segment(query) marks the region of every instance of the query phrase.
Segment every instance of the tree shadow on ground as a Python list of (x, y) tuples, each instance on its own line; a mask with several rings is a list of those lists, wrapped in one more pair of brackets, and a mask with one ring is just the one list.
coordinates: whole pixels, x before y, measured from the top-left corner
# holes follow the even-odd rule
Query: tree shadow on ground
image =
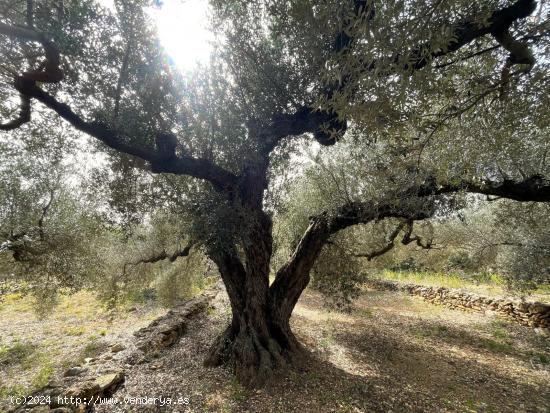
[[(525, 369), (529, 369), (528, 352), (515, 348), (512, 343), (488, 338), (485, 331), (466, 325), (454, 325), (439, 319), (429, 320), (399, 315), (381, 312), (361, 319), (351, 316), (344, 316), (328, 324), (322, 320), (313, 320), (306, 318), (294, 320), (296, 324), (327, 331), (332, 342), (326, 354), (312, 354), (308, 369), (304, 374), (306, 378), (320, 376), (317, 380), (329, 389), (331, 394), (355, 408), (365, 411), (444, 411), (547, 412), (550, 405), (550, 394), (544, 384), (550, 376), (544, 371), (532, 371), (528, 378), (524, 375)], [(308, 302), (307, 298), (301, 304), (311, 310), (318, 308), (318, 302)], [(333, 394), (333, 381), (345, 381), (340, 390)]]
[[(226, 325), (228, 318), (203, 315), (190, 324), (188, 332), (177, 345), (163, 353), (153, 362), (132, 367), (127, 373), (126, 387), (116, 394), (120, 397), (141, 395), (172, 396), (176, 394), (189, 396), (191, 401), (188, 407), (176, 411), (171, 407), (148, 406), (139, 408), (139, 412), (256, 412), (260, 413), (393, 412), (547, 412), (550, 405), (550, 396), (544, 386), (548, 379), (522, 369), (517, 358), (504, 354), (496, 354), (485, 349), (478, 351), (468, 343), (477, 337), (475, 331), (452, 331), (448, 335), (420, 336), (415, 331), (427, 327), (425, 319), (381, 311), (361, 311), (351, 314), (328, 313), (320, 306), (321, 302), (313, 293), (307, 292), (292, 320), (293, 328), (306, 348), (302, 357), (278, 374), (264, 389), (248, 390), (237, 383), (230, 368), (203, 368), (202, 362), (213, 340)], [(98, 413), (113, 412), (134, 412), (130, 406), (116, 410), (98, 409)], [(444, 321), (435, 321), (451, 329)]]

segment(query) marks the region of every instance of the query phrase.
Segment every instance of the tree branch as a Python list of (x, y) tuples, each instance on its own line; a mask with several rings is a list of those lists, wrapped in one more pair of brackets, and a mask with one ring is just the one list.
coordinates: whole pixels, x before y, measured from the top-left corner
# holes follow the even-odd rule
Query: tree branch
[[(401, 70), (419, 70), (425, 67), (434, 59), (451, 54), (476, 39), (490, 34), (501, 37), (507, 32), (514, 21), (528, 17), (536, 8), (536, 0), (517, 0), (513, 5), (494, 11), (485, 26), (480, 25), (475, 16), (451, 26), (454, 35), (447, 47), (435, 49), (430, 42), (426, 42), (414, 48), (407, 54), (397, 53), (390, 57), (363, 63), (364, 72), (371, 72), (378, 68), (380, 76), (389, 76), (395, 73), (398, 66)], [(326, 146), (335, 144), (339, 135), (343, 135), (347, 127), (347, 121), (338, 118), (337, 113), (315, 110), (308, 106), (299, 107), (294, 114), (281, 114), (275, 116), (260, 137), (264, 138), (265, 145), (268, 152), (273, 149), (283, 137), (309, 133), (313, 133), (316, 140)], [(344, 31), (337, 34), (333, 47), (334, 53), (344, 53), (353, 45), (353, 38)], [(365, 13), (368, 8), (368, 1), (354, 1), (356, 14), (367, 23), (373, 16), (372, 10)], [(507, 50), (516, 46), (514, 50), (524, 57), (530, 53), (525, 44), (507, 38), (502, 44), (508, 44)], [(350, 79), (349, 75), (345, 75), (343, 81), (338, 85), (328, 87), (326, 92), (330, 96), (337, 90), (343, 88)], [(514, 59), (514, 64), (521, 63), (527, 59)]]
[(39, 69), (29, 72), (25, 72), (20, 76), (16, 76), (15, 85), (21, 96), (21, 110), (18, 118), (6, 124), (0, 125), (0, 130), (13, 130), (30, 120), (30, 99), (35, 98), (46, 106), (54, 111), (78, 130), (87, 134), (101, 141), (108, 146), (118, 151), (141, 158), (149, 162), (153, 172), (162, 172), (180, 175), (188, 175), (211, 182), (217, 190), (232, 190), (237, 182), (237, 176), (205, 159), (199, 159), (187, 156), (174, 156), (166, 157), (165, 154), (128, 144), (116, 131), (101, 123), (95, 122), (86, 122), (79, 116), (66, 104), (60, 102), (54, 97), (37, 86), (36, 82), (58, 82), (63, 78), (63, 73), (59, 67), (60, 63), (60, 55), (55, 45), (42, 34), (31, 29), (13, 26), (0, 22), (0, 34), (24, 40), (40, 42), (44, 48), (46, 59)]
[(291, 313), (299, 297), (309, 282), (309, 273), (322, 249), (332, 234), (354, 225), (365, 224), (374, 220), (393, 217), (405, 219), (408, 227), (402, 242), (406, 244), (416, 242), (418, 246), (426, 249), (431, 247), (431, 243), (423, 244), (419, 236), (412, 236), (412, 221), (428, 219), (433, 216), (436, 209), (435, 196), (463, 191), (497, 196), (519, 201), (550, 202), (550, 182), (542, 177), (536, 175), (519, 182), (507, 180), (500, 182), (485, 181), (478, 184), (463, 181), (459, 184), (438, 186), (433, 178), (427, 179), (425, 184), (409, 188), (388, 201), (380, 203), (368, 202), (352, 202), (341, 206), (331, 213), (325, 212), (311, 219), (310, 224), (288, 261), (280, 268), (270, 289), (270, 298), (272, 306), (281, 308)]
[(403, 245), (407, 245), (413, 242), (415, 242), (417, 246), (423, 249), (432, 249), (432, 240), (428, 241), (424, 244), (422, 242), (422, 238), (417, 235), (412, 236), (414, 221), (408, 219), (406, 223), (407, 228), (403, 238), (401, 242)]
[(379, 249), (368, 253), (354, 253), (353, 256), (360, 258), (365, 258), (369, 261), (379, 256), (381, 256), (393, 249), (395, 245), (395, 240), (401, 231), (405, 226), (405, 222), (400, 222), (396, 228), (389, 234), (386, 245)]
[(162, 261), (167, 259), (171, 262), (175, 261), (180, 257), (184, 257), (188, 256), (193, 245), (193, 242), (188, 245), (180, 250), (176, 250), (173, 254), (169, 254), (164, 250), (158, 254), (131, 262), (124, 263), (123, 268), (123, 274), (126, 274), (126, 269), (128, 265), (135, 266), (141, 264), (154, 263)]
[(50, 83), (58, 83), (63, 79), (64, 74), (60, 67), (61, 60), (59, 51), (54, 43), (47, 39), (45, 35), (32, 29), (9, 25), (0, 21), (0, 33), (21, 40), (39, 42), (43, 47), (45, 55), (45, 59), (39, 67), (33, 71), (23, 72), (21, 77), (28, 81), (36, 81)]
[(123, 137), (103, 123), (97, 122), (87, 122), (75, 113), (67, 104), (57, 101), (56, 98), (41, 89), (33, 82), (20, 78), (16, 85), (18, 91), (26, 96), (34, 98), (52, 110), (78, 130), (83, 132), (99, 140), (111, 148), (124, 153), (138, 157), (149, 162), (154, 173), (171, 173), (179, 175), (187, 175), (206, 180), (212, 183), (217, 190), (230, 190), (237, 184), (237, 177), (232, 173), (216, 165), (209, 160), (184, 156), (174, 156), (166, 157), (165, 153), (131, 145), (126, 142)]
[[(311, 219), (310, 224), (291, 257), (277, 272), (275, 280), (270, 288), (270, 304), (284, 315), (290, 315), (298, 299), (310, 280), (310, 272), (322, 248), (329, 239), (331, 235), (341, 230), (354, 225), (368, 223), (374, 220), (393, 217), (414, 220), (422, 220), (432, 217), (435, 211), (435, 204), (430, 200), (420, 200), (416, 198), (396, 199), (386, 203), (364, 202), (350, 202), (338, 208), (331, 213), (325, 212)], [(423, 207), (419, 207), (419, 201)]]
[[(390, 60), (391, 63), (398, 64), (402, 61), (406, 61), (402, 68), (406, 70), (418, 70), (429, 64), (433, 59), (447, 55), (458, 50), (476, 39), (484, 36), (490, 34), (497, 36), (507, 32), (514, 21), (528, 17), (536, 8), (536, 0), (518, 0), (513, 4), (496, 11), (492, 13), (487, 25), (481, 25), (475, 16), (451, 26), (453, 34), (453, 38), (446, 47), (435, 49), (429, 41), (411, 50), (408, 54), (407, 59), (403, 59), (403, 54), (395, 54)], [(389, 63), (382, 61), (375, 61), (370, 63), (366, 67), (369, 71), (380, 65)]]
[(477, 182), (470, 182), (462, 180), (457, 183), (443, 185), (436, 189), (426, 190), (435, 195), (442, 194), (453, 193), (462, 191), (500, 197), (522, 202), (550, 202), (550, 181), (541, 175), (534, 175), (521, 181), (515, 181), (507, 179), (499, 182), (496, 181), (484, 180)]
[(20, 111), (18, 117), (4, 124), (0, 124), (0, 130), (7, 131), (14, 130), (18, 128), (31, 120), (31, 99), (27, 96), (21, 93), (20, 94)]

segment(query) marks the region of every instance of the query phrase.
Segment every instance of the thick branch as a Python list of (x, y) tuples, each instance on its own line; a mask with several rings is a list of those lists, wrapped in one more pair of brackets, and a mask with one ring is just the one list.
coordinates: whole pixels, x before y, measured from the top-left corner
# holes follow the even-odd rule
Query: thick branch
[(506, 179), (500, 182), (487, 180), (476, 182), (461, 181), (455, 184), (446, 184), (434, 190), (428, 190), (433, 194), (440, 194), (453, 193), (462, 191), (500, 197), (522, 202), (550, 202), (550, 181), (540, 175), (534, 175), (521, 181), (515, 181)]
[[(372, 202), (353, 202), (342, 206), (332, 213), (325, 212), (313, 218), (309, 226), (289, 260), (278, 271), (274, 282), (270, 288), (270, 303), (273, 309), (282, 313), (284, 317), (290, 315), (299, 297), (309, 282), (311, 270), (324, 245), (333, 233), (357, 224), (365, 224), (374, 220), (393, 217), (415, 220), (427, 219), (432, 216), (435, 211), (435, 205), (429, 200), (421, 201), (417, 198), (394, 200), (390, 202), (381, 204)], [(418, 205), (422, 202), (422, 208)]]
[[(476, 39), (489, 34), (498, 35), (507, 32), (514, 21), (528, 17), (536, 8), (536, 1), (532, 0), (518, 0), (512, 5), (493, 12), (486, 26), (481, 26), (475, 16), (453, 26), (453, 40), (450, 41), (446, 48), (441, 48), (435, 49), (429, 41), (416, 48), (412, 49), (408, 56), (407, 62), (403, 68), (417, 70), (422, 68), (429, 64), (433, 59), (444, 56), (456, 51)], [(394, 64), (401, 62), (403, 57), (400, 53), (391, 58)], [(371, 62), (368, 66), (369, 69), (373, 69), (381, 62)]]
[(15, 86), (21, 95), (21, 111), (18, 118), (6, 124), (0, 126), (0, 130), (13, 130), (30, 120), (30, 98), (35, 98), (51, 109), (77, 129), (101, 141), (108, 146), (120, 152), (135, 156), (150, 162), (153, 171), (187, 175), (206, 180), (212, 183), (217, 190), (232, 190), (238, 180), (235, 175), (205, 159), (198, 159), (187, 156), (172, 156), (168, 158), (162, 154), (140, 147), (128, 144), (118, 133), (105, 125), (97, 122), (86, 122), (67, 105), (60, 102), (37, 86), (36, 82), (59, 82), (63, 77), (63, 73), (59, 67), (60, 63), (60, 56), (56, 46), (40, 33), (32, 29), (13, 26), (0, 22), (0, 33), (20, 40), (35, 41), (40, 42), (43, 46), (46, 58), (42, 65), (38, 69), (31, 72), (25, 72), (21, 75), (16, 77)]
[(42, 33), (38, 32), (31, 28), (25, 28), (16, 26), (12, 26), (5, 23), (0, 22), (0, 33), (19, 40), (40, 42), (43, 48), (45, 55), (45, 59), (38, 69), (31, 71), (23, 72), (21, 77), (29, 81), (35, 81), (51, 83), (56, 83), (62, 81), (64, 74), (60, 67), (61, 60), (59, 51), (54, 43), (47, 39)]
[(391, 232), (387, 238), (387, 243), (381, 248), (377, 250), (373, 251), (369, 253), (360, 253), (352, 254), (356, 257), (361, 258), (367, 258), (368, 262), (375, 258), (383, 255), (393, 249), (395, 245), (395, 240), (401, 231), (405, 226), (405, 222), (400, 222), (395, 229)]
[[(507, 49), (517, 56), (524, 57), (514, 60), (514, 64), (526, 62), (530, 52), (525, 44), (510, 39), (505, 35), (514, 21), (528, 17), (536, 9), (536, 0), (518, 0), (512, 5), (493, 12), (486, 26), (480, 25), (476, 16), (452, 25), (453, 38), (445, 48), (435, 48), (430, 42), (426, 42), (414, 48), (406, 54), (398, 53), (390, 57), (363, 63), (364, 73), (378, 69), (378, 76), (385, 75), (390, 76), (398, 70), (419, 70), (429, 64), (433, 59), (451, 54), (478, 38), (491, 34), (505, 40), (500, 43), (507, 45)], [(300, 108), (293, 114), (284, 114), (275, 116), (270, 124), (260, 136), (266, 144), (267, 152), (275, 147), (279, 140), (287, 136), (314, 133), (315, 140), (324, 145), (332, 145), (336, 142), (336, 138), (344, 133), (347, 128), (346, 121), (338, 118), (337, 114), (323, 111), (314, 111), (308, 105)], [(344, 53), (353, 43), (353, 38), (343, 31), (336, 36), (333, 47), (335, 53)], [(369, 22), (372, 10), (364, 13), (367, 9), (367, 2), (361, 1), (355, 1), (355, 8), (357, 15), (362, 17), (364, 22)], [(337, 89), (341, 89), (350, 78), (344, 74), (341, 84), (327, 88), (329, 96)], [(327, 134), (326, 130), (333, 131)]]
[(402, 241), (401, 241), (403, 245), (407, 245), (413, 242), (415, 242), (417, 246), (423, 249), (432, 249), (432, 241), (430, 240), (425, 243), (422, 243), (422, 238), (417, 235), (412, 235), (414, 221), (408, 220), (406, 223), (407, 228), (403, 237)]
[(453, 185), (438, 186), (433, 178), (426, 180), (426, 184), (409, 188), (386, 203), (360, 202), (353, 202), (342, 206), (332, 213), (325, 212), (312, 219), (310, 225), (304, 234), (293, 254), (277, 273), (276, 278), (270, 289), (271, 306), (291, 313), (299, 297), (309, 282), (309, 274), (322, 248), (332, 234), (351, 226), (370, 222), (374, 220), (392, 217), (406, 219), (408, 227), (402, 242), (406, 244), (413, 242), (423, 248), (431, 248), (430, 242), (424, 244), (419, 236), (412, 236), (412, 221), (431, 218), (435, 212), (434, 196), (464, 191), (497, 196), (519, 201), (550, 202), (550, 182), (540, 176), (534, 176), (519, 182), (511, 181), (495, 182), (487, 181), (478, 184), (463, 182)]
[(150, 162), (153, 172), (162, 172), (180, 175), (187, 175), (206, 180), (212, 183), (217, 190), (230, 190), (238, 181), (235, 175), (205, 159), (199, 159), (187, 156), (172, 156), (168, 158), (163, 154), (149, 149), (128, 144), (118, 133), (102, 123), (85, 121), (66, 104), (60, 102), (54, 97), (44, 91), (34, 83), (19, 79), (16, 85), (20, 93), (36, 99), (55, 112), (77, 129), (99, 140), (108, 146), (120, 152), (135, 156)]
[(0, 124), (0, 130), (7, 131), (16, 129), (23, 125), (31, 120), (31, 99), (27, 96), (20, 93), (20, 111), (18, 117), (4, 124)]

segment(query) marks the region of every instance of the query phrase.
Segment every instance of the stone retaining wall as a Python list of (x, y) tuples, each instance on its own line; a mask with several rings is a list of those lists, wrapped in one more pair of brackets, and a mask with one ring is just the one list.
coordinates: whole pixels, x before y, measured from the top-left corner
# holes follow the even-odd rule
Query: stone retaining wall
[(382, 280), (372, 280), (368, 283), (370, 287), (381, 290), (400, 291), (404, 291), (411, 295), (420, 296), (427, 301), (436, 304), (441, 304), (451, 308), (466, 310), (471, 310), (481, 312), (493, 312), (499, 316), (519, 323), (523, 325), (540, 328), (550, 328), (550, 304), (535, 302), (531, 302), (506, 298), (492, 297), (482, 296), (460, 290), (401, 283), (392, 281)]

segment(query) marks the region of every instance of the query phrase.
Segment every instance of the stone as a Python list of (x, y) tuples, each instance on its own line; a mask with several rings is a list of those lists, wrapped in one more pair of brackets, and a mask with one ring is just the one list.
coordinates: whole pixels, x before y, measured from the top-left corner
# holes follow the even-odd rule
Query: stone
[(74, 397), (78, 397), (82, 399), (89, 399), (100, 392), (101, 388), (96, 382), (92, 381), (86, 381), (77, 384), (67, 390), (67, 396), (69, 397), (73, 396)]
[(126, 349), (126, 348), (123, 344), (119, 343), (115, 343), (111, 348), (111, 351), (114, 353), (122, 351)]
[(538, 327), (540, 328), (535, 328), (534, 330), (537, 335), (540, 335), (544, 337), (550, 337), (550, 328), (546, 327)]
[(95, 380), (95, 384), (99, 387), (102, 392), (106, 390), (113, 390), (117, 388), (124, 380), (124, 373), (120, 371), (113, 373), (107, 374), (99, 377)]
[(63, 377), (69, 377), (78, 376), (83, 374), (87, 372), (88, 370), (87, 368), (79, 367), (72, 367), (65, 371), (63, 375), (65, 376)]

